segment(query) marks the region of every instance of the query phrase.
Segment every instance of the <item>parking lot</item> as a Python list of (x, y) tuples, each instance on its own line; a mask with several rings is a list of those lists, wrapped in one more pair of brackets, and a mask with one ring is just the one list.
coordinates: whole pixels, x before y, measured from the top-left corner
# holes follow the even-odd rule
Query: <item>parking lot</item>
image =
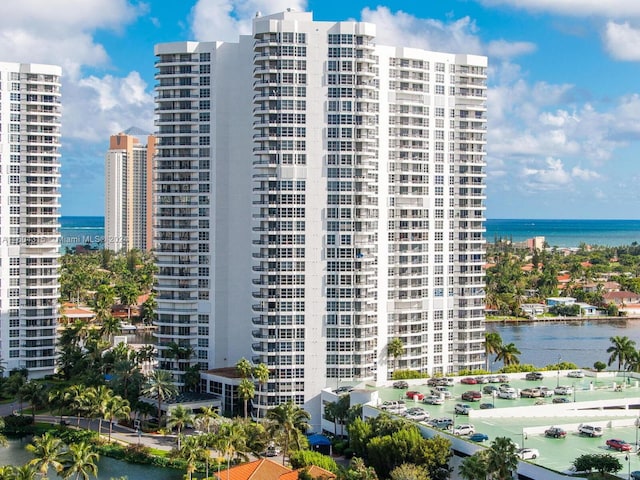
[[(461, 401), (461, 394), (471, 390), (481, 391), (486, 384), (467, 385), (459, 383), (459, 378), (448, 389), (452, 396), (441, 405), (429, 405), (406, 397), (406, 391), (416, 391), (427, 396), (431, 394), (432, 387), (427, 386), (425, 381), (411, 381), (408, 390), (390, 388), (378, 389), (381, 401), (404, 400), (408, 409), (417, 405), (429, 412), (430, 418), (451, 418), (455, 424), (469, 423), (474, 425), (475, 431), (486, 434), (489, 438), (487, 445), (497, 436), (506, 436), (522, 447), (538, 449), (541, 455), (532, 462), (560, 472), (568, 470), (573, 460), (582, 454), (597, 453), (609, 453), (619, 458), (624, 467), (620, 474), (626, 476), (628, 470), (640, 470), (640, 457), (634, 454), (638, 451), (638, 430), (637, 424), (640, 405), (640, 387), (637, 380), (618, 377), (599, 379), (593, 377), (577, 378), (567, 377), (567, 372), (544, 372), (543, 381), (526, 381), (523, 374), (511, 375), (509, 385), (519, 391), (534, 387), (546, 387), (553, 392), (558, 385), (572, 388), (571, 394), (541, 398), (531, 398), (503, 399), (484, 394), (479, 401)], [(632, 456), (610, 449), (604, 444), (608, 438), (621, 438), (632, 445)], [(592, 438), (578, 434), (578, 425), (591, 423), (603, 427), (603, 436)], [(552, 426), (561, 427), (568, 432), (565, 438), (546, 438), (543, 430)], [(472, 408), (469, 416), (455, 414), (454, 408), (457, 403), (465, 403)], [(553, 398), (566, 397), (566, 405), (545, 409), (545, 405), (552, 405)], [(478, 410), (481, 403), (488, 403), (494, 408)], [(611, 402), (611, 406), (590, 407), (590, 401), (599, 405)], [(627, 406), (620, 407), (618, 403), (623, 398)], [(514, 408), (512, 407), (535, 407), (536, 410)], [(532, 416), (532, 411), (541, 413)], [(563, 415), (562, 409), (568, 409)]]

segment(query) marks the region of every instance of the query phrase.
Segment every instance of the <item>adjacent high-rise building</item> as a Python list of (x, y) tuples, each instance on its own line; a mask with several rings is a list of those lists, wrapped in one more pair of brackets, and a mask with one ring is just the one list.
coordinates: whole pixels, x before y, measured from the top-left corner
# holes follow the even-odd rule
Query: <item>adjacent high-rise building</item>
[(147, 135), (147, 144), (141, 144), (137, 136), (138, 129), (131, 129), (110, 137), (109, 149), (105, 158), (105, 237), (104, 248), (116, 251), (132, 249), (150, 250), (152, 246), (152, 163), (155, 150), (155, 136)]
[[(156, 119), (158, 143), (155, 170), (155, 249), (158, 261), (158, 342), (160, 367), (174, 372), (176, 380), (195, 361), (204, 369), (231, 366), (242, 356), (269, 367), (271, 374), (264, 393), (255, 399), (265, 408), (290, 400), (318, 413), (320, 389), (344, 382), (387, 381), (395, 370), (411, 369), (430, 374), (445, 374), (483, 367), (485, 226), (486, 57), (376, 44), (376, 25), (357, 22), (315, 22), (310, 13), (289, 11), (253, 19), (253, 35), (240, 37), (238, 43), (184, 42), (156, 45)], [(178, 359), (167, 346), (172, 341), (196, 352)], [(389, 355), (388, 346), (397, 337), (404, 347), (399, 355)]]
[(0, 238), (0, 356), (7, 371), (16, 368), (28, 368), (30, 377), (38, 378), (54, 372), (56, 355), (55, 349), (58, 314), (59, 285), (60, 229), (59, 220), (60, 180), (61, 67), (49, 65), (9, 63), (0, 62), (0, 69)]

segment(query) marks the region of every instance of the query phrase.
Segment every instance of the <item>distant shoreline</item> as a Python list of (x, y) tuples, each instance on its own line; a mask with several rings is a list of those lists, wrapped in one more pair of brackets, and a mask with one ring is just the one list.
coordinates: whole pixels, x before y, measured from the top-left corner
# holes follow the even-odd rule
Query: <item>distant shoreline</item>
[(536, 317), (535, 319), (520, 317), (506, 317), (496, 318), (498, 317), (485, 318), (485, 323), (559, 323), (576, 322), (591, 321), (640, 320), (640, 315), (631, 315), (627, 316), (616, 316), (618, 317), (606, 316), (568, 317)]

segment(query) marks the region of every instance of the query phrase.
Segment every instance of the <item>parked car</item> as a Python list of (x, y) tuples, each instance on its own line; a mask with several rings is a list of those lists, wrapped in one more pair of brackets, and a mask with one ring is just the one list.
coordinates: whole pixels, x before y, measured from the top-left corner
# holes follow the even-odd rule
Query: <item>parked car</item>
[(419, 407), (412, 407), (405, 412), (404, 416), (409, 420), (418, 421), (422, 421), (428, 419), (430, 416), (429, 412)]
[(487, 377), (487, 381), (490, 383), (499, 383), (502, 381), (499, 376), (493, 375), (491, 375)]
[(510, 390), (508, 389), (514, 390), (512, 386), (511, 388), (511, 385), (507, 383), (503, 383), (499, 385), (499, 390)]
[(573, 388), (570, 386), (558, 386), (554, 388), (554, 393), (557, 395), (572, 395), (573, 393)]
[(400, 381), (395, 381), (393, 384), (393, 388), (400, 389), (405, 389), (409, 387), (408, 382), (407, 382), (403, 380), (398, 380)]
[(469, 436), (469, 440), (476, 442), (481, 442), (486, 441), (489, 439), (488, 435), (483, 433), (477, 432)]
[(571, 400), (565, 397), (557, 397), (552, 400), (552, 403), (556, 404), (565, 403), (571, 403)]
[(567, 373), (567, 377), (574, 378), (584, 378), (584, 372), (580, 370), (575, 370), (577, 371), (571, 371)]
[(477, 380), (474, 378), (470, 377), (466, 377), (462, 379), (461, 379), (460, 383), (465, 384), (473, 385), (477, 384)]
[(274, 445), (269, 445), (266, 449), (264, 453), (265, 458), (266, 457), (274, 457), (280, 455), (281, 451), (280, 448)]
[(462, 424), (455, 426), (452, 433), (455, 435), (470, 435), (474, 433), (475, 433), (475, 429), (473, 425), (469, 424)]
[(479, 406), (480, 409), (493, 409), (494, 407), (495, 406), (491, 403), (481, 403)]
[(627, 442), (623, 440), (619, 439), (607, 439), (606, 444), (609, 448), (617, 450), (621, 452), (624, 451), (631, 451), (632, 449), (632, 445)]
[(446, 417), (442, 417), (440, 418), (434, 419), (429, 422), (429, 424), (436, 428), (443, 429), (448, 429), (452, 427), (453, 425), (453, 419)]
[(339, 395), (349, 393), (354, 390), (354, 387), (352, 386), (343, 386), (339, 387), (333, 392)]
[(471, 410), (471, 406), (465, 404), (457, 403), (454, 408), (454, 412), (457, 414), (464, 415), (468, 415), (470, 410)]
[(594, 426), (586, 424), (581, 424), (578, 428), (578, 430), (579, 434), (588, 436), (593, 437), (599, 437), (603, 435), (603, 431), (601, 427), (597, 426)]
[(538, 450), (534, 448), (522, 448), (517, 451), (517, 455), (518, 455), (520, 459), (536, 459), (540, 455)]
[(499, 390), (497, 394), (499, 398), (504, 399), (517, 399), (518, 397), (516, 390), (514, 388), (511, 388), (507, 389), (503, 389)]
[(441, 405), (444, 403), (444, 399), (439, 395), (428, 395), (430, 396), (426, 396), (423, 400), (423, 403), (433, 405)]
[(498, 391), (498, 389), (496, 386), (492, 385), (487, 385), (483, 387), (482, 392), (485, 394), (489, 394), (489, 395), (493, 394), (494, 391)]
[(540, 390), (535, 388), (527, 388), (522, 390), (521, 389), (520, 396), (523, 398), (537, 398), (541, 396), (542, 395)]
[(545, 432), (544, 433), (546, 437), (559, 438), (565, 438), (567, 434), (567, 432), (563, 429), (559, 427), (550, 427), (549, 429), (545, 430)]
[(531, 381), (543, 380), (543, 374), (540, 372), (530, 372), (525, 375), (525, 379)]
[(479, 401), (482, 397), (482, 395), (480, 391), (467, 391), (462, 394), (461, 399), (464, 401), (470, 401), (474, 402), (475, 401)]
[(451, 393), (446, 387), (442, 386), (437, 386), (431, 390), (431, 394), (434, 395), (442, 396), (446, 399), (451, 397)]
[(406, 412), (407, 408), (405, 402), (401, 400), (397, 401), (386, 401), (381, 405), (381, 409), (390, 412), (388, 413), (402, 414)]
[(540, 390), (542, 398), (543, 397), (552, 397), (553, 395), (553, 391), (547, 387), (542, 386), (537, 388)]
[(479, 377), (475, 377), (476, 383), (481, 384), (489, 383), (488, 382), (487, 377), (481, 376), (477, 376)]
[(422, 401), (424, 399), (425, 395), (422, 393), (418, 391), (407, 391), (406, 394), (406, 398), (411, 399)]
[(506, 375), (502, 374), (497, 376), (498, 380), (498, 383), (508, 383), (509, 381), (509, 377)]
[(640, 471), (632, 471), (630, 474), (630, 479), (633, 480), (640, 480)]

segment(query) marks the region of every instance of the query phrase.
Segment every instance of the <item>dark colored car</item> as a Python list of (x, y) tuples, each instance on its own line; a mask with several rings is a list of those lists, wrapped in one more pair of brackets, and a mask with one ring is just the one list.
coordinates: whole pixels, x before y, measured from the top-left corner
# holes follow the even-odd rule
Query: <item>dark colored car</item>
[(479, 405), (480, 410), (481, 409), (493, 409), (494, 407), (495, 406), (491, 403), (483, 403)]
[(562, 438), (566, 437), (567, 433), (566, 431), (561, 428), (557, 427), (551, 427), (548, 429), (544, 431), (546, 437), (558, 438)]
[(461, 397), (463, 401), (479, 401), (482, 397), (482, 396), (481, 392), (477, 391), (468, 391), (463, 393)]
[(525, 375), (525, 379), (528, 380), (533, 381), (542, 380), (543, 378), (543, 374), (540, 372), (530, 372)]
[(630, 479), (633, 480), (640, 480), (640, 471), (632, 471), (630, 474)]
[(490, 438), (486, 434), (478, 432), (473, 434), (469, 436), (469, 440), (476, 442), (481, 442), (486, 441)]
[(493, 392), (499, 390), (497, 389), (499, 388), (494, 385), (487, 385), (483, 387), (482, 391), (483, 393), (491, 395)]
[(571, 403), (571, 402), (568, 398), (564, 397), (555, 397), (554, 399), (553, 397), (552, 403), (558, 404), (559, 403)]
[(408, 382), (404, 381), (405, 380), (401, 380), (393, 383), (393, 388), (399, 389), (403, 389), (408, 388)]
[(620, 452), (625, 451), (631, 451), (632, 449), (632, 445), (623, 440), (619, 439), (609, 439), (606, 441), (606, 445), (610, 448), (620, 451)]

